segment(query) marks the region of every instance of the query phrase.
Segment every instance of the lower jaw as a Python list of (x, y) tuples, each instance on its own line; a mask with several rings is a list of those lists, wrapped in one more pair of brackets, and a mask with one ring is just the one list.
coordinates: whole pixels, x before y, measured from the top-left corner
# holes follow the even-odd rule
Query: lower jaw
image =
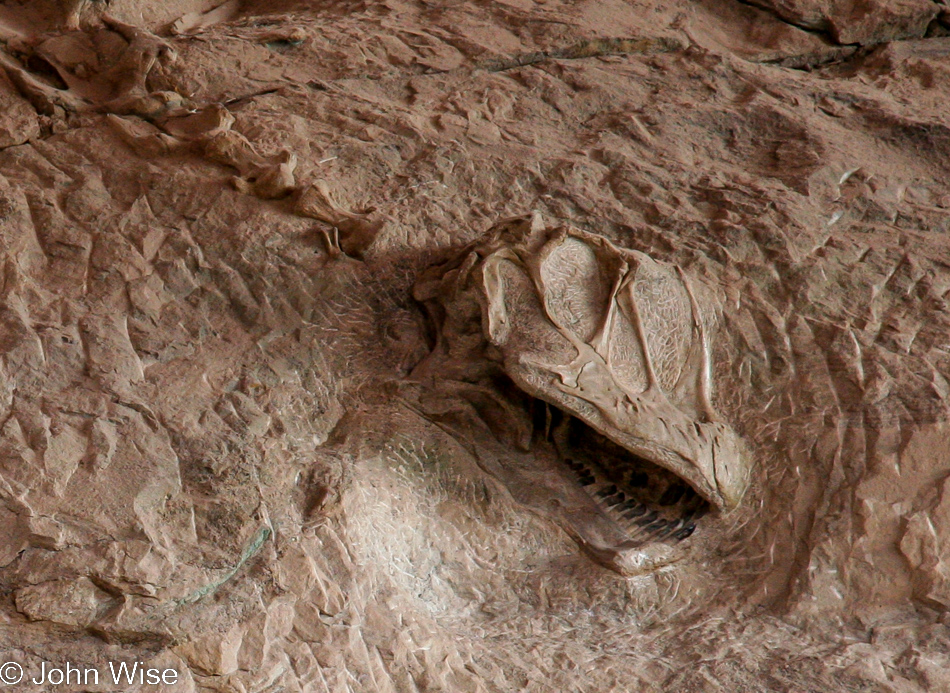
[(575, 418), (535, 399), (535, 450), (548, 448), (556, 459), (562, 475), (587, 501), (584, 513), (564, 508), (562, 524), (587, 554), (598, 563), (627, 576), (653, 572), (687, 557), (703, 519), (710, 512), (710, 504), (673, 473), (620, 447)]

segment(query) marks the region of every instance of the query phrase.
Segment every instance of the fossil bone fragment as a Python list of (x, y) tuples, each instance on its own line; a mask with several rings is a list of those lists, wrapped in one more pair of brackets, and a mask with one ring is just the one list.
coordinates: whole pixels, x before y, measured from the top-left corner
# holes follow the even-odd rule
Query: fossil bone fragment
[[(252, 194), (264, 199), (279, 199), (297, 190), (294, 174), (298, 157), (285, 149), (270, 157), (262, 155), (244, 135), (230, 128), (236, 120), (224, 105), (211, 104), (199, 109), (190, 99), (172, 91), (148, 92), (147, 77), (159, 60), (174, 61), (177, 55), (169, 43), (147, 31), (103, 15), (102, 22), (128, 45), (117, 54), (99, 57), (89, 33), (76, 32), (47, 39), (33, 49), (24, 50), (50, 66), (67, 88), (60, 89), (31, 74), (11, 58), (0, 53), (0, 64), (15, 85), (41, 113), (53, 116), (68, 113), (104, 113), (111, 125), (128, 145), (149, 157), (191, 150), (213, 161), (235, 168), (239, 174), (232, 179), (233, 187), (245, 194)], [(152, 127), (135, 120), (119, 118), (124, 115), (137, 116), (151, 123)], [(100, 69), (90, 69), (89, 65), (101, 65)]]
[(140, 115), (150, 117), (183, 108), (186, 99), (176, 94), (170, 101), (168, 93), (149, 93), (145, 80), (158, 62), (172, 63), (178, 56), (169, 43), (149, 32), (119, 21), (107, 15), (102, 15), (103, 24), (127, 43), (121, 51), (98, 55), (89, 34), (77, 32), (51, 37), (33, 47), (23, 43), (20, 52), (47, 65), (67, 88), (61, 89), (31, 74), (10, 57), (0, 55), (0, 62), (16, 86), (42, 114), (53, 115), (57, 112), (96, 112)]
[(236, 119), (222, 104), (211, 104), (192, 114), (171, 116), (159, 120), (153, 125), (121, 118), (110, 114), (108, 118), (110, 123), (129, 146), (146, 156), (154, 156), (189, 150), (195, 151), (211, 161), (236, 169), (240, 173), (231, 180), (235, 188), (245, 194), (252, 194), (264, 199), (276, 199), (287, 196), (297, 188), (294, 173), (297, 162), (296, 155), (285, 149), (270, 157), (261, 155), (253, 144), (243, 134), (230, 129)]
[[(639, 545), (655, 540), (682, 540), (691, 535), (708, 502), (723, 511), (737, 507), (750, 481), (748, 456), (738, 435), (721, 419), (712, 406), (712, 342), (717, 306), (713, 292), (677, 267), (655, 261), (643, 253), (619, 248), (603, 237), (571, 228), (546, 228), (537, 217), (499, 224), (486, 241), (472, 245), (450, 262), (430, 269), (416, 285), (415, 297), (427, 303), (440, 330), (434, 352), (413, 372), (420, 380), (491, 381), (491, 365), (470, 365), (481, 354), (491, 355), (519, 390), (556, 408), (559, 418), (579, 421), (631, 458), (670, 472), (647, 511), (633, 489), (647, 485), (642, 467), (632, 461), (619, 471), (592, 458), (588, 464), (567, 458), (574, 435), (549, 422), (545, 425), (560, 458), (607, 516), (619, 524), (630, 523), (625, 544)], [(668, 517), (663, 508), (682, 502), (681, 514)], [(470, 316), (478, 311), (477, 326)], [(485, 406), (476, 407), (484, 418)]]
[(208, 159), (238, 169), (239, 175), (232, 180), (236, 189), (245, 194), (253, 194), (264, 199), (275, 199), (283, 197), (295, 190), (296, 185), (294, 174), (297, 162), (296, 155), (284, 149), (273, 157), (265, 157), (258, 153), (254, 145), (242, 134), (232, 130), (225, 130), (196, 140), (201, 147), (202, 152)]
[(88, 109), (88, 103), (68, 90), (57, 89), (38, 79), (22, 68), (13, 60), (7, 56), (0, 54), (0, 65), (5, 71), (11, 81), (24, 97), (28, 99), (33, 106), (39, 113), (49, 116), (66, 112), (78, 112)]
[(329, 188), (325, 181), (317, 180), (302, 190), (294, 208), (295, 214), (315, 219), (331, 226), (338, 230), (338, 243), (343, 252), (354, 257), (361, 257), (363, 252), (371, 245), (385, 224), (384, 220), (371, 218), (372, 209), (355, 212), (347, 210), (334, 201)]
[(240, 8), (240, 0), (229, 0), (206, 12), (191, 12), (183, 15), (173, 22), (170, 28), (170, 32), (175, 35), (195, 35), (214, 25), (231, 19), (235, 17)]

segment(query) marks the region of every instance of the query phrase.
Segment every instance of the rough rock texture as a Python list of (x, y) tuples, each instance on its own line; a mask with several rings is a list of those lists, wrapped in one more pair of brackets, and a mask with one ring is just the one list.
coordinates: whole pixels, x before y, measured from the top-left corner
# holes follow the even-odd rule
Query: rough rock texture
[(27, 100), (18, 93), (4, 74), (0, 79), (0, 112), (2, 116), (0, 120), (0, 147), (7, 147), (22, 144), (39, 135), (40, 129), (35, 114)]
[[(825, 5), (780, 5), (831, 23), (819, 33), (787, 23), (777, 4), (624, 2), (248, 2), (205, 16), (212, 3), (116, 1), (103, 3), (6, 2), (0, 15), (0, 448), (0, 656), (37, 677), (42, 663), (144, 662), (181, 673), (167, 691), (936, 691), (950, 689), (950, 458), (947, 453), (950, 387), (950, 94), (950, 43), (931, 23), (941, 6), (914, 2), (876, 3), (833, 17)], [(428, 384), (412, 376), (438, 337), (412, 290), (425, 271), (504, 220), (536, 212), (547, 226), (580, 229), (683, 272), (718, 297), (711, 404), (750, 449), (751, 485), (738, 508), (704, 516), (682, 557), (633, 578), (601, 566), (581, 550), (567, 523), (544, 506), (556, 493), (534, 437), (496, 437), (463, 397), (425, 400)], [(490, 405), (522, 413), (518, 391), (497, 380)], [(503, 473), (538, 479), (533, 500), (512, 493)], [(106, 685), (47, 690), (112, 690)]]
[(790, 23), (805, 29), (827, 32), (838, 42), (848, 44), (869, 44), (920, 37), (941, 10), (943, 4), (929, 0), (846, 0), (842, 2), (827, 0), (779, 1), (762, 0), (748, 3), (769, 10)]

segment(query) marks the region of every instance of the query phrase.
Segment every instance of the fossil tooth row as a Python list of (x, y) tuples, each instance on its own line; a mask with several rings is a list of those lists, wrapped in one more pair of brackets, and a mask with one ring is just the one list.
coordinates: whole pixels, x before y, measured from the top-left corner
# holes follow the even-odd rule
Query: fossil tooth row
[[(681, 541), (691, 536), (697, 528), (696, 522), (708, 511), (708, 504), (695, 494), (690, 494), (682, 484), (670, 484), (659, 499), (654, 504), (637, 497), (637, 488), (632, 489), (624, 483), (613, 482), (595, 465), (591, 465), (569, 458), (564, 461), (575, 475), (580, 485), (584, 487), (605, 513), (625, 530), (631, 542), (638, 544), (666, 540)], [(628, 476), (635, 478), (645, 472), (633, 469)]]

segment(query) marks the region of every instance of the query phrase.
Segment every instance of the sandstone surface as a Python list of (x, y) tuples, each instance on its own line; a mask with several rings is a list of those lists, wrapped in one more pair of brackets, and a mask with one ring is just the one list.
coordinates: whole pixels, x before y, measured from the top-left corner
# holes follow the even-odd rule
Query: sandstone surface
[[(104, 672), (98, 685), (12, 685), (11, 690), (105, 691), (110, 662), (176, 671), (175, 684), (128, 686), (141, 691), (904, 691), (950, 691), (950, 9), (928, 0), (807, 1), (515, 0), (439, 3), (416, 0), (94, 2), (7, 0), (0, 9), (0, 663), (16, 662), (30, 675), (68, 661)], [(686, 478), (712, 505), (683, 541), (632, 547), (623, 564), (590, 546), (592, 535), (623, 544), (610, 516), (588, 501), (541, 438), (555, 428), (548, 385), (521, 392), (492, 365), (539, 350), (464, 322), (448, 344), (418, 288), (427, 273), (508, 220), (531, 218), (618, 249), (667, 277), (667, 292), (642, 293), (625, 317), (635, 330), (641, 313), (654, 342), (679, 329), (685, 345), (710, 335), (709, 411), (669, 368), (701, 378), (698, 345), (656, 371), (699, 432), (714, 417), (744, 445), (742, 492), (723, 498)], [(459, 307), (450, 317), (479, 313), (478, 293), (459, 293), (429, 303)], [(457, 370), (421, 368), (445, 345)], [(679, 460), (655, 473), (665, 480), (686, 468)], [(690, 308), (685, 286), (696, 286), (702, 310)], [(579, 403), (572, 414), (602, 421)], [(674, 308), (649, 310), (676, 293)], [(624, 437), (597, 423), (618, 446)]]

